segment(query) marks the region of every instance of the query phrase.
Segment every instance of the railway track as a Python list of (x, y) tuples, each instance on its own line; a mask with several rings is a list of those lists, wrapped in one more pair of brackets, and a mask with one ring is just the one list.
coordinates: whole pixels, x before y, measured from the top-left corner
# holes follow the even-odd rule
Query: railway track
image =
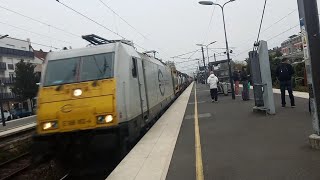
[(30, 167), (31, 167), (31, 156), (29, 152), (27, 152), (17, 157), (0, 164), (0, 180), (6, 180), (11, 179), (19, 175), (25, 171)]
[(66, 180), (70, 178), (69, 172), (68, 174), (66, 174), (61, 178), (58, 180)]

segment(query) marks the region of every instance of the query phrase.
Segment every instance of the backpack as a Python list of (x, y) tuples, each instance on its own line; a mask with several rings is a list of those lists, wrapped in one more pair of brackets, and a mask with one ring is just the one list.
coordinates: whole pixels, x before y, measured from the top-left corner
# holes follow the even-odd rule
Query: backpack
[(281, 65), (279, 69), (279, 80), (282, 81), (286, 80), (290, 80), (290, 76), (289, 71), (286, 65)]

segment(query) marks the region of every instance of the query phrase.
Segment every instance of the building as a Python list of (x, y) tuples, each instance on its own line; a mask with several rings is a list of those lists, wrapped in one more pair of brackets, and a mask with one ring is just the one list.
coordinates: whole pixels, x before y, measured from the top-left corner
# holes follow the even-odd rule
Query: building
[[(0, 99), (3, 104), (5, 110), (6, 108), (8, 111), (17, 99), (15, 95), (11, 92), (11, 88), (13, 84), (15, 75), (15, 65), (22, 60), (38, 65), (37, 71), (41, 71), (41, 67), (43, 60), (35, 56), (35, 52), (33, 50), (29, 39), (25, 40), (17, 39), (9, 37), (2, 37), (0, 40)], [(23, 107), (28, 106), (30, 110), (30, 105), (23, 104)]]
[(286, 57), (292, 60), (293, 61), (297, 61), (295, 60), (300, 59), (300, 61), (303, 57), (303, 46), (302, 39), (301, 35), (293, 35), (288, 38), (290, 39), (288, 39), (282, 43), (281, 44), (281, 52), (283, 53), (283, 57)]
[(41, 73), (42, 69), (42, 66), (45, 60), (46, 56), (48, 53), (49, 52), (44, 52), (41, 48), (39, 51), (35, 50), (33, 50), (34, 54), (35, 62), (36, 63), (35, 72)]
[(270, 56), (274, 56), (277, 57), (282, 56), (282, 49), (279, 47), (274, 47), (273, 49), (269, 49), (269, 54)]

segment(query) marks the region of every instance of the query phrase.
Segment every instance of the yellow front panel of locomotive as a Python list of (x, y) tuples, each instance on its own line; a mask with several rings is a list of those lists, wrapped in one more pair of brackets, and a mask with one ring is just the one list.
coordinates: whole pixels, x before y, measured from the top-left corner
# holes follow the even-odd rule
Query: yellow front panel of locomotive
[[(59, 132), (65, 132), (90, 129), (113, 126), (117, 125), (116, 103), (115, 94), (115, 80), (99, 80), (96, 86), (92, 86), (92, 82), (79, 83), (73, 84), (63, 85), (63, 89), (57, 91), (55, 87), (45, 87), (40, 89), (39, 96), (39, 103), (37, 111), (37, 132), (40, 134)], [(74, 90), (81, 89), (82, 94), (76, 98), (74, 95)], [(97, 121), (103, 116), (103, 121)], [(104, 122), (105, 119), (108, 119), (108, 123)], [(54, 127), (51, 127), (51, 121)]]

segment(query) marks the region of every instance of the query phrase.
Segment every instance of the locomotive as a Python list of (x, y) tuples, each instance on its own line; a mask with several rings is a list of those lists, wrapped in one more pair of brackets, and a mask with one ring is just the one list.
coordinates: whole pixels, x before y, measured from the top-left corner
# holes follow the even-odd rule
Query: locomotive
[(169, 106), (191, 82), (192, 78), (157, 59), (146, 54), (138, 52), (131, 42), (123, 40), (106, 40), (94, 35), (83, 36), (83, 38), (92, 42), (97, 42), (95, 46), (48, 53), (43, 68), (38, 97), (36, 134), (33, 138), (33, 151), (34, 156), (46, 153), (56, 153), (68, 156), (76, 152), (94, 153), (93, 149), (113, 148), (121, 154), (125, 153), (127, 146), (135, 142)]

